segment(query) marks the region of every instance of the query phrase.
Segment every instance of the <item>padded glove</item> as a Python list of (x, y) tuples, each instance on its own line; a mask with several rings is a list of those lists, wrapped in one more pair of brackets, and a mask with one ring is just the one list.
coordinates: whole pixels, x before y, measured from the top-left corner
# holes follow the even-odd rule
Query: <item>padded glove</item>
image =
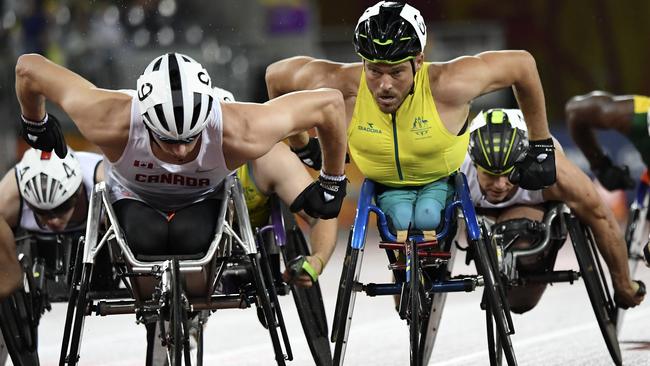
[(325, 174), (321, 171), (318, 181), (315, 181), (302, 191), (290, 206), (291, 212), (296, 212), (303, 210), (309, 215), (315, 218), (325, 219), (329, 219), (337, 217), (340, 211), (346, 192), (347, 179), (345, 175), (337, 176), (330, 176)]
[(548, 187), (556, 182), (556, 170), (554, 152), (555, 149), (552, 137), (544, 140), (533, 140), (529, 141), (529, 148), (526, 154), (521, 161), (515, 163), (515, 166), (509, 175), (509, 179), (513, 184), (517, 184), (522, 188), (528, 190), (538, 190)]
[(59, 122), (56, 117), (50, 114), (46, 114), (45, 118), (41, 121), (37, 122), (31, 121), (22, 116), (21, 120), (22, 134), (24, 140), (32, 147), (43, 151), (50, 152), (54, 150), (57, 156), (62, 159), (67, 155), (67, 148)]
[(592, 170), (603, 187), (610, 191), (619, 189), (623, 189), (625, 190), (634, 188), (636, 182), (630, 177), (629, 169), (626, 165), (620, 166), (614, 165), (608, 156), (604, 156), (597, 166), (592, 167)]
[(314, 137), (310, 137), (308, 143), (303, 147), (298, 149), (290, 148), (300, 159), (304, 164), (311, 168), (315, 170), (320, 170), (322, 167), (322, 155), (320, 146), (318, 138)]

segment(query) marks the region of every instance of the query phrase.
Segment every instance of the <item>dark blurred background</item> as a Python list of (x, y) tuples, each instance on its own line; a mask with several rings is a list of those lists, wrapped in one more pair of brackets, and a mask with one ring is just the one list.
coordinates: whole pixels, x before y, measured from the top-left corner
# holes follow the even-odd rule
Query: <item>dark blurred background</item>
[[(183, 52), (193, 57), (208, 69), (215, 84), (230, 90), (241, 101), (266, 101), (266, 93), (263, 78), (266, 65), (281, 58), (302, 54), (342, 61), (357, 61), (351, 43), (353, 29), (361, 12), (376, 1), (362, 0), (222, 0), (216, 1), (176, 0), (91, 1), (85, 0), (0, 0), (0, 105), (3, 133), (0, 137), (0, 168), (7, 169), (14, 163), (24, 147), (17, 138), (18, 110), (14, 89), (14, 65), (18, 55), (35, 51), (79, 73), (100, 87), (113, 88), (134, 88), (137, 76), (153, 57), (168, 51)], [(580, 155), (572, 149), (563, 128), (563, 106), (571, 96), (598, 89), (620, 94), (650, 94), (650, 73), (646, 72), (650, 63), (650, 0), (582, 0), (560, 1), (538, 0), (413, 0), (408, 2), (420, 10), (427, 22), (429, 33), (426, 57), (429, 61), (444, 61), (460, 56), (496, 49), (526, 49), (535, 56), (545, 91), (549, 120), (554, 132), (567, 147), (571, 158), (584, 165)], [(603, 140), (617, 160), (624, 159), (636, 173), (642, 168), (637, 156), (614, 134), (607, 134)], [(514, 106), (512, 94), (508, 91), (478, 99), (474, 106), (475, 112), (485, 107)], [(90, 148), (78, 136), (72, 123), (62, 115), (69, 142), (75, 148)]]

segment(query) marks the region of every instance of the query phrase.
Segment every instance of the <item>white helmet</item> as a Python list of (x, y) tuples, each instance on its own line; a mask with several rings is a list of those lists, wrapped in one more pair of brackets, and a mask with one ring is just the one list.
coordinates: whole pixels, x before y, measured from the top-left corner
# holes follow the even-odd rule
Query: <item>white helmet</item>
[(208, 122), (214, 99), (213, 97), (210, 77), (202, 65), (185, 55), (177, 53), (169, 53), (158, 57), (149, 64), (137, 81), (137, 91), (140, 109), (145, 123), (150, 130), (163, 140), (189, 142), (202, 131)]
[(50, 210), (58, 207), (64, 203), (76, 193), (82, 182), (82, 175), (80, 163), (74, 156), (72, 150), (68, 147), (68, 154), (62, 159), (55, 154), (38, 150), (32, 148), (26, 151), (22, 159), (16, 166), (16, 175), (20, 192), (23, 198), (32, 206), (41, 210)]
[(236, 101), (232, 92), (228, 91), (228, 90), (217, 87), (213, 87), (213, 92), (216, 99), (220, 101), (227, 102), (234, 102)]

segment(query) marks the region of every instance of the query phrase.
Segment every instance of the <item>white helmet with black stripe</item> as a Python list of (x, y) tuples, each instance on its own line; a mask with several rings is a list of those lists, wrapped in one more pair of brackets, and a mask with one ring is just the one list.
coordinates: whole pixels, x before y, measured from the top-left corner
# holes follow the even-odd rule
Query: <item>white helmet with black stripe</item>
[(22, 159), (16, 166), (16, 176), (21, 196), (33, 207), (42, 210), (52, 210), (62, 205), (76, 193), (82, 182), (82, 174), (81, 167), (72, 150), (68, 148), (68, 154), (62, 159), (52, 152), (45, 152), (31, 148), (25, 152)]
[(158, 57), (149, 64), (137, 81), (137, 92), (140, 109), (146, 126), (159, 138), (164, 141), (189, 142), (201, 132), (207, 125), (214, 100), (210, 76), (203, 66), (188, 56), (178, 53), (169, 53)]

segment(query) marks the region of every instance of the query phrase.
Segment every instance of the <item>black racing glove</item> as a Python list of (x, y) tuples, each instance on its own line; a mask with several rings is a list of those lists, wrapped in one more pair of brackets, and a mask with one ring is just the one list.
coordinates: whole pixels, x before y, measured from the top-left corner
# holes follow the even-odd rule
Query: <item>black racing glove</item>
[(522, 188), (528, 190), (538, 190), (548, 187), (556, 182), (556, 170), (554, 152), (555, 150), (552, 137), (544, 140), (533, 140), (529, 141), (529, 147), (526, 155), (518, 162), (516, 162), (514, 168), (509, 175), (509, 179), (513, 184), (517, 184)]
[(48, 152), (55, 151), (56, 155), (63, 159), (67, 154), (67, 148), (59, 122), (56, 117), (50, 114), (46, 114), (44, 121), (36, 122), (28, 120), (23, 116), (21, 116), (22, 135), (24, 139), (31, 147)]
[(329, 219), (337, 217), (340, 211), (346, 192), (347, 179), (345, 175), (339, 176), (328, 176), (321, 171), (318, 181), (314, 182), (301, 192), (291, 205), (289, 210), (296, 212), (303, 210), (309, 215), (315, 218), (325, 219)]
[(630, 177), (629, 169), (626, 165), (620, 166), (614, 165), (608, 156), (604, 156), (598, 164), (597, 166), (593, 166), (592, 169), (601, 185), (610, 191), (619, 189), (623, 189), (625, 190), (634, 188), (636, 182)]
[(321, 150), (318, 138), (314, 137), (310, 137), (308, 143), (303, 147), (298, 149), (290, 148), (300, 159), (304, 164), (311, 168), (315, 170), (320, 170), (322, 166), (322, 157)]

